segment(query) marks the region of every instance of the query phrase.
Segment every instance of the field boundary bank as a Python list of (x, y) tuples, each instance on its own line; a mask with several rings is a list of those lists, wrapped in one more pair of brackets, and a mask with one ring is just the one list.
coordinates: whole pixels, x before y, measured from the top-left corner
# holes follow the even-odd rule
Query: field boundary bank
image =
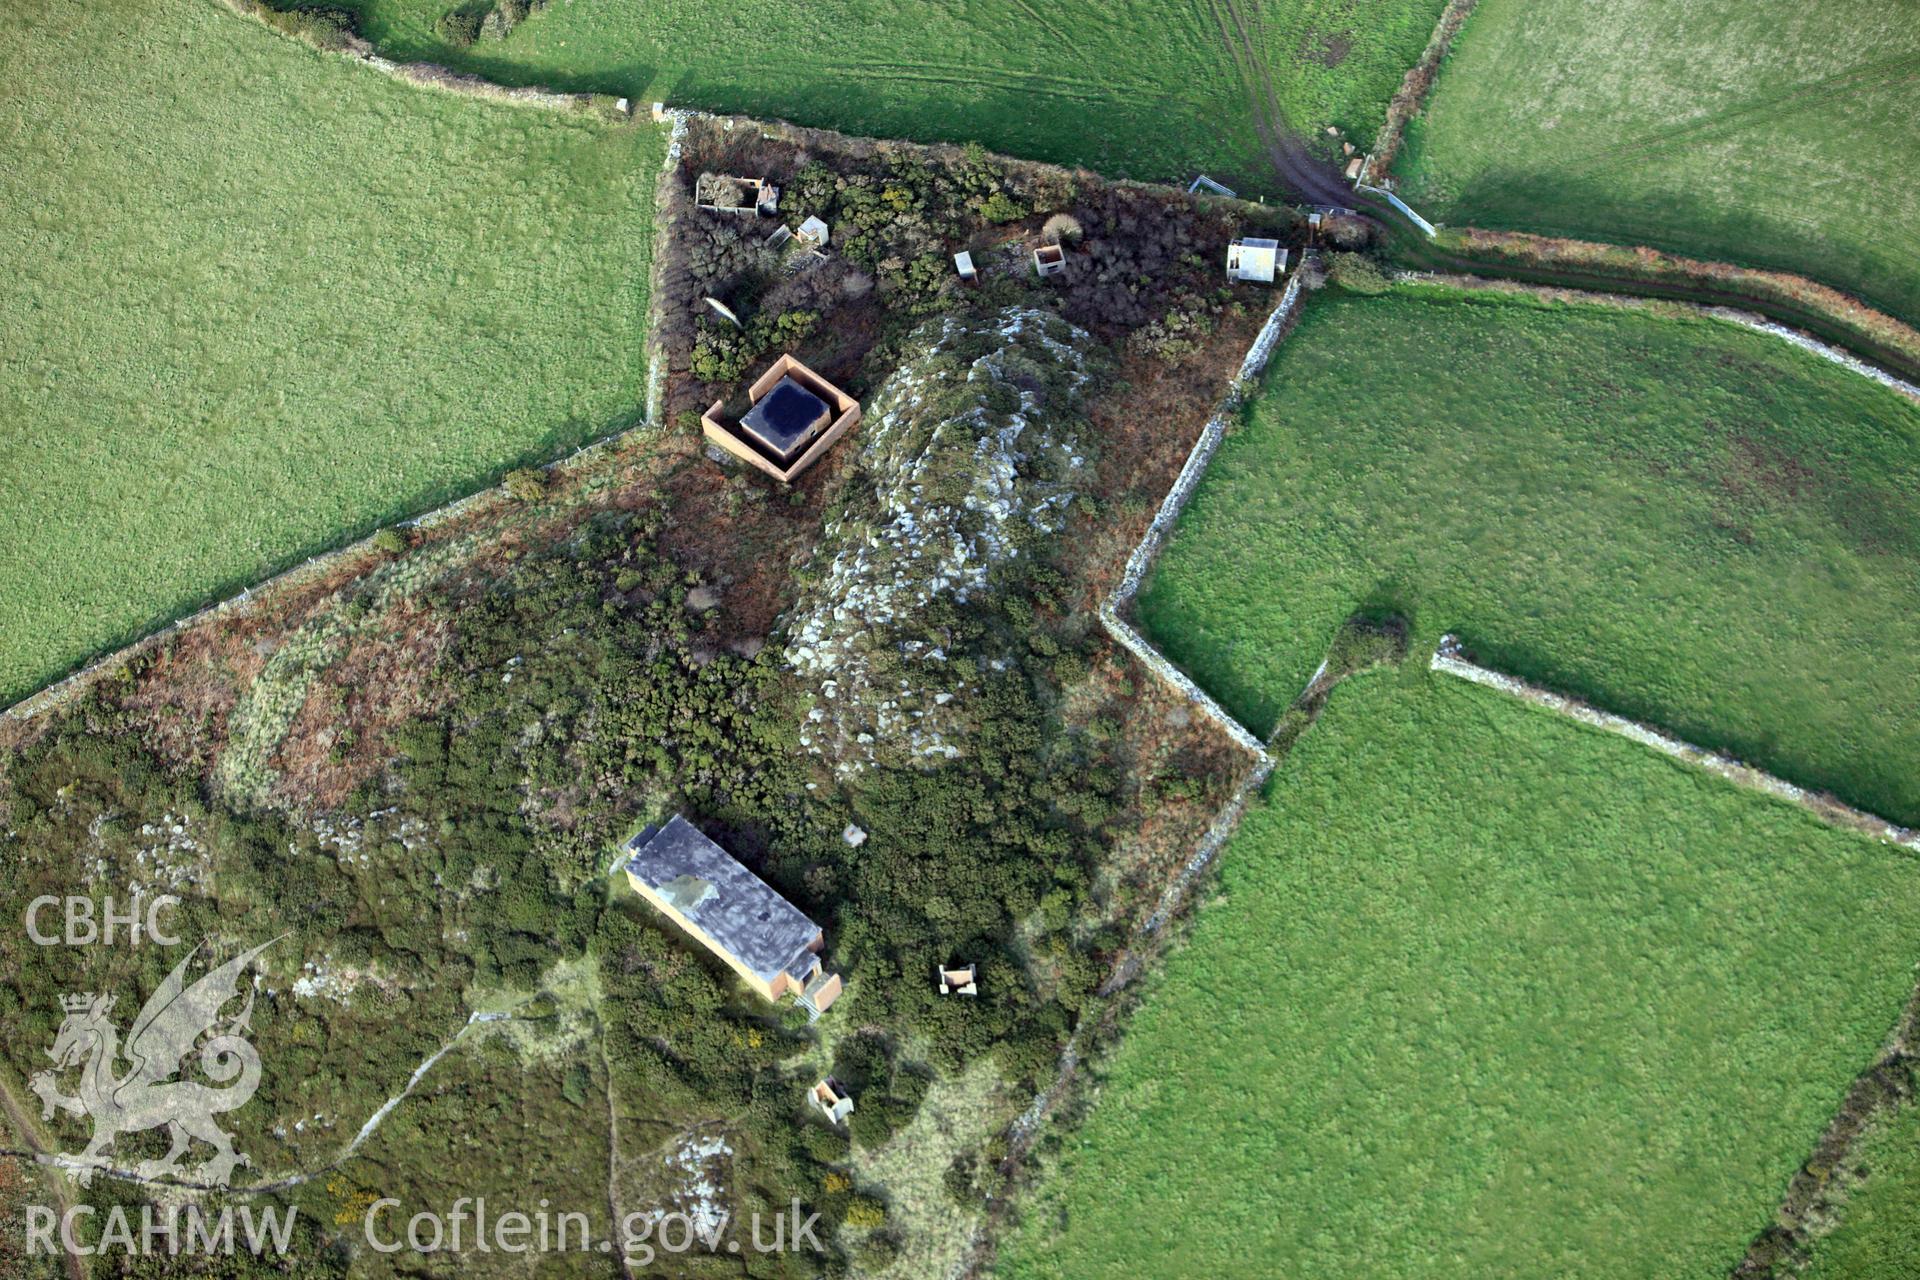
[[(87, 662), (78, 669), (0, 711), (0, 724), (24, 722), (63, 706), (134, 659), (193, 628), (220, 620), (233, 612), (319, 578), (357, 558), (385, 556), (374, 544), (378, 531), (349, 543), (317, 552), (226, 597), (184, 615)], [(428, 531), (481, 509), (487, 502), (517, 502), (496, 482), (414, 515), (379, 527)], [(587, 465), (624, 442), (656, 428), (652, 419), (646, 419), (580, 446), (567, 455), (532, 468), (550, 476), (566, 474)]]
[[(1009, 1126), (1009, 1153), (1000, 1168), (1012, 1172), (1057, 1107), (1072, 1091), (1082, 1060), (1081, 1046), (1089, 1031), (1104, 1035), (1118, 1018), (1116, 998), (1145, 966), (1138, 945), (1156, 939), (1199, 875), (1210, 865), (1233, 834), (1252, 796), (1266, 783), (1278, 761), (1269, 746), (1155, 648), (1124, 614), (1161, 551), (1173, 526), (1192, 497), (1226, 433), (1230, 419), (1297, 318), (1301, 287), (1296, 273), (1255, 336), (1231, 384), (1190, 449), (1182, 467), (1139, 542), (1130, 553), (1120, 580), (1097, 607), (1100, 622), (1109, 635), (1187, 702), (1213, 721), (1254, 764), (1207, 826), (1193, 852), (1169, 878), (1153, 910), (1130, 935), (1125, 955), (1094, 993), (1099, 1005), (1078, 1020), (1059, 1058), (1056, 1074)], [(977, 1276), (990, 1259), (1002, 1224), (991, 1205), (946, 1280)]]
[(1448, 232), (1444, 240), (1419, 244), (1400, 259), (1408, 269), (1443, 274), (1451, 273), (1558, 288), (1749, 311), (1843, 349), (1907, 382), (1920, 382), (1920, 330), (1849, 295), (1805, 276), (1679, 256), (1648, 248), (1556, 239), (1519, 232), (1490, 231), (1469, 227)]
[(1847, 350), (1754, 312), (1716, 304), (1560, 286), (1465, 273), (1425, 271), (1403, 271), (1394, 273), (1395, 282), (1414, 284), (1439, 284), (1468, 292), (1511, 292), (1581, 305), (1645, 309), (1667, 306), (1683, 308), (1695, 314), (1777, 338), (1809, 354), (1839, 366), (1919, 404), (1920, 387), (1866, 361)]
[(1455, 635), (1444, 634), (1429, 663), (1430, 669), (1513, 697), (1588, 726), (1621, 736), (1666, 756), (1741, 787), (1793, 804), (1832, 826), (1853, 831), (1920, 854), (1920, 832), (1905, 828), (1827, 795), (1808, 790), (1722, 753), (1694, 744), (1658, 728), (1600, 709), (1581, 699), (1562, 694), (1474, 662)]
[(1428, 43), (1390, 100), (1385, 118), (1362, 168), (1359, 183), (1373, 185), (1385, 181), (1404, 139), (1405, 126), (1421, 113), (1437, 79), (1440, 69), (1465, 23), (1477, 7), (1478, 0), (1449, 0), (1437, 21)]
[(626, 99), (603, 94), (569, 93), (533, 86), (508, 86), (435, 63), (394, 61), (378, 53), (375, 45), (356, 32), (339, 30), (337, 40), (316, 35), (312, 29), (286, 29), (274, 22), (274, 16), (299, 12), (278, 10), (260, 0), (218, 0), (239, 17), (251, 19), (279, 35), (329, 55), (334, 55), (363, 65), (396, 80), (488, 101), (517, 104), (580, 114), (600, 107), (610, 116), (630, 116)]
[[(356, 559), (385, 556), (374, 544), (378, 531), (349, 543), (317, 552), (234, 593), (180, 617), (85, 663), (78, 669), (0, 711), (0, 724), (22, 723), (66, 705), (137, 658), (194, 628), (215, 622), (246, 607), (318, 579)], [(431, 530), (481, 509), (488, 503), (517, 502), (496, 482), (417, 514), (382, 525), (381, 529)], [(572, 453), (532, 468), (550, 476), (566, 474), (587, 465), (629, 439), (653, 430), (656, 424), (650, 418), (579, 446)]]
[(1227, 431), (1230, 420), (1253, 381), (1262, 372), (1297, 313), (1301, 287), (1299, 274), (1295, 274), (1250, 346), (1233, 383), (1189, 451), (1186, 460), (1139, 543), (1130, 554), (1120, 581), (1098, 607), (1100, 621), (1111, 636), (1217, 725), (1242, 749), (1263, 759), (1268, 757), (1266, 744), (1144, 638), (1123, 616), (1162, 550), (1175, 522), (1191, 499)]
[[(1732, 1280), (1784, 1280), (1803, 1271), (1815, 1243), (1841, 1225), (1847, 1196), (1872, 1173), (1857, 1175), (1853, 1155), (1861, 1141), (1905, 1106), (1914, 1105), (1916, 1037), (1920, 1037), (1920, 986), (1913, 988), (1878, 1056), (1853, 1079), (1806, 1160), (1791, 1175), (1771, 1223), (1756, 1235), (1729, 1274)], [(1792, 804), (1829, 826), (1854, 832), (1920, 854), (1920, 834), (1823, 794), (1812, 792), (1721, 753), (1699, 746), (1664, 731), (1473, 662), (1454, 635), (1446, 634), (1430, 659), (1430, 669), (1520, 700), (1592, 728), (1618, 735), (1736, 786)]]
[(1856, 1154), (1861, 1143), (1896, 1118), (1901, 1110), (1915, 1105), (1916, 1065), (1920, 1065), (1920, 989), (1917, 985), (1878, 1058), (1854, 1079), (1835, 1114), (1816, 1142), (1812, 1155), (1792, 1176), (1772, 1224), (1758, 1233), (1730, 1274), (1731, 1280), (1786, 1280), (1803, 1272), (1818, 1242), (1844, 1224), (1845, 1206), (1852, 1193), (1872, 1178), (1873, 1169), (1860, 1174)]

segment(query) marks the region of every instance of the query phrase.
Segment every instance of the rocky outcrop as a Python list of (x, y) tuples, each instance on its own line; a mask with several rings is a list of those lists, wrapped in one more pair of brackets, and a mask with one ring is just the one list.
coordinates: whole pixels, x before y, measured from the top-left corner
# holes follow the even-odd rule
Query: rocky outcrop
[[(916, 331), (909, 348), (918, 350), (868, 403), (847, 511), (827, 525), (809, 586), (789, 621), (786, 659), (816, 690), (802, 741), (846, 774), (882, 759), (929, 761), (959, 755), (966, 700), (983, 655), (956, 656), (927, 614), (935, 602), (976, 603), (994, 590), (996, 569), (1020, 558), (1036, 539), (1056, 532), (1083, 482), (1082, 394), (1089, 380), (1090, 336), (1057, 317), (1031, 308), (1010, 308), (988, 319), (941, 318)], [(988, 654), (983, 662), (997, 670), (1003, 662)]]

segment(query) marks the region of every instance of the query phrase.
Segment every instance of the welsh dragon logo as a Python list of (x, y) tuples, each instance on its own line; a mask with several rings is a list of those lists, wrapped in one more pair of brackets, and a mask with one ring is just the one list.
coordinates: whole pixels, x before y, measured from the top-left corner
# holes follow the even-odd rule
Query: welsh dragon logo
[[(43, 1102), (43, 1119), (50, 1119), (56, 1109), (93, 1119), (95, 1134), (83, 1152), (61, 1158), (71, 1177), (87, 1186), (95, 1170), (112, 1166), (105, 1154), (119, 1136), (165, 1126), (172, 1144), (165, 1157), (141, 1162), (130, 1172), (142, 1179), (177, 1177), (211, 1186), (228, 1186), (235, 1166), (252, 1162), (234, 1149), (232, 1137), (215, 1123), (214, 1116), (242, 1107), (256, 1092), (262, 1074), (258, 1053), (245, 1037), (249, 1031), (254, 992), (249, 984), (243, 1009), (222, 1024), (220, 1013), (237, 996), (240, 977), (271, 941), (233, 958), (187, 986), (185, 974), (199, 947), (179, 963), (146, 1002), (128, 1030), (124, 1046), (108, 1015), (117, 998), (89, 993), (62, 996), (65, 1017), (48, 1054), (56, 1066), (33, 1076), (29, 1084)], [(195, 1138), (214, 1147), (216, 1153), (197, 1169), (183, 1174), (179, 1164)], [(79, 1066), (78, 1096), (61, 1094), (56, 1075)], [(185, 1061), (197, 1046), (199, 1072), (223, 1088), (212, 1087), (190, 1078)], [(124, 1073), (115, 1075), (116, 1062), (124, 1055)]]

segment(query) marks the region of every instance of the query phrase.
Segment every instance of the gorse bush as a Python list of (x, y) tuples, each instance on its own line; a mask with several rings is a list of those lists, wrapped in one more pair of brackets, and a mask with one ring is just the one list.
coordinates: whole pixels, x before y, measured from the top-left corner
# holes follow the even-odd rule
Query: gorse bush
[(718, 318), (703, 318), (692, 354), (691, 370), (696, 377), (709, 382), (731, 382), (740, 379), (760, 356), (787, 351), (810, 333), (818, 321), (818, 315), (810, 311), (788, 311), (777, 314), (757, 314), (747, 321), (744, 330)]
[(465, 47), (472, 44), (478, 39), (481, 30), (482, 14), (471, 9), (463, 8), (448, 11), (435, 21), (435, 32), (449, 44)]
[(236, 8), (255, 17), (281, 33), (292, 36), (324, 51), (336, 51), (348, 47), (354, 32), (353, 16), (347, 10), (323, 4), (278, 6), (262, 0), (229, 0)]
[(547, 495), (548, 477), (542, 470), (531, 468), (517, 468), (508, 472), (503, 479), (503, 487), (514, 497), (523, 502), (535, 502)]
[(1377, 295), (1386, 293), (1391, 287), (1391, 283), (1377, 262), (1357, 253), (1337, 252), (1329, 255), (1328, 275), (1331, 282), (1347, 292), (1362, 295)]

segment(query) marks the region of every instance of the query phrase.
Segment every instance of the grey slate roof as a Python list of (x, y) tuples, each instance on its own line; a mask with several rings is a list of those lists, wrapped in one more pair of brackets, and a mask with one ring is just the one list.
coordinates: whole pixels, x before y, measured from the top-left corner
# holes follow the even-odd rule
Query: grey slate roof
[(627, 870), (764, 981), (771, 982), (782, 971), (804, 981), (816, 960), (809, 946), (821, 930), (797, 908), (677, 814), (662, 826), (645, 828), (627, 843)]

